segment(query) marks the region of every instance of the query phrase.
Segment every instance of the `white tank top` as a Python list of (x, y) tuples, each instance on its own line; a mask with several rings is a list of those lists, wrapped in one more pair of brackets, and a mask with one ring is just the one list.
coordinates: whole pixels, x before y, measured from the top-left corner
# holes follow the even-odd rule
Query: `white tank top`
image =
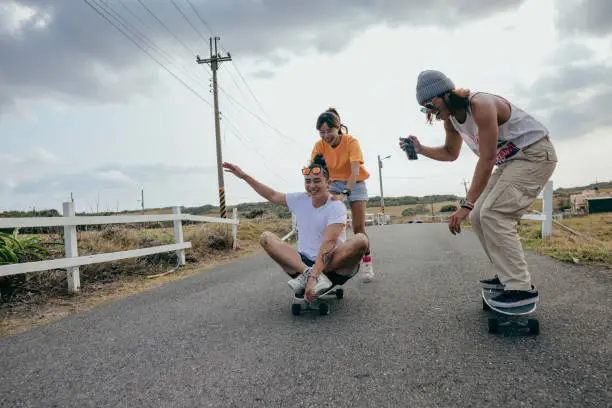
[[(548, 129), (540, 122), (520, 108), (503, 98), (510, 106), (511, 112), (510, 118), (503, 125), (499, 126), (496, 163), (498, 165), (502, 163), (507, 159), (515, 154), (521, 149), (530, 145), (549, 135)], [(465, 122), (463, 124), (459, 123), (455, 117), (451, 116), (450, 119), (455, 128), (472, 151), (479, 156), (479, 141), (478, 128), (474, 120), (471, 109), (471, 105), (468, 105)], [(469, 96), (470, 101), (479, 91)]]

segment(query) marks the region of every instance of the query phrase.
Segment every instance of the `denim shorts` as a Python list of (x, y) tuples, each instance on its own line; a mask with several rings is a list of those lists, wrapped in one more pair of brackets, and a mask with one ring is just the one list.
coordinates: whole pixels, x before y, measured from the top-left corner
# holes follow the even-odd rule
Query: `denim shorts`
[[(355, 183), (348, 198), (348, 202), (363, 201), (368, 201), (368, 194), (366, 185), (365, 181), (359, 181)], [(346, 181), (336, 180), (332, 182), (330, 189), (331, 192), (337, 194), (341, 193), (346, 187), (347, 183)]]
[[(351, 273), (350, 275), (340, 275), (333, 271), (326, 273), (326, 276), (329, 278), (333, 285), (342, 285), (344, 284), (358, 273), (360, 268), (360, 263), (358, 263)], [(302, 262), (309, 267), (311, 267), (316, 263), (303, 254), (298, 252), (301, 258)]]

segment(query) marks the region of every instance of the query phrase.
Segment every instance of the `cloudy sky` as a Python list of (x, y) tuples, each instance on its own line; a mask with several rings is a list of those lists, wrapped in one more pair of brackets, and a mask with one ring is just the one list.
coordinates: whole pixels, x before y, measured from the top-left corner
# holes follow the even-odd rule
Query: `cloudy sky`
[[(438, 145), (444, 141), (442, 125), (427, 126), (415, 100), (416, 77), (422, 69), (438, 69), (450, 76), (458, 87), (500, 93), (537, 116), (549, 127), (561, 161), (553, 177), (556, 186), (565, 187), (612, 179), (612, 115), (612, 0), (431, 0), (426, 2), (407, 0), (296, 1), (276, 0), (0, 0), (0, 209), (58, 208), (74, 194), (78, 211), (136, 209), (143, 188), (146, 207), (218, 204), (215, 139), (209, 66), (195, 63), (196, 55), (207, 57), (209, 36), (218, 34), (222, 53), (230, 52), (234, 61), (222, 64), (219, 73), (223, 159), (238, 164), (261, 181), (283, 192), (303, 189), (299, 168), (306, 163), (318, 135), (314, 127), (317, 115), (331, 105), (337, 108), (351, 133), (360, 141), (371, 176), (368, 186), (371, 197), (379, 195), (377, 155), (392, 156), (383, 162), (384, 195), (463, 194), (463, 179), (470, 181), (477, 158), (465, 147), (456, 163), (437, 163), (424, 158), (409, 162), (397, 146), (398, 136), (417, 135), (425, 145)], [(228, 204), (260, 200), (243, 182), (225, 174)]]

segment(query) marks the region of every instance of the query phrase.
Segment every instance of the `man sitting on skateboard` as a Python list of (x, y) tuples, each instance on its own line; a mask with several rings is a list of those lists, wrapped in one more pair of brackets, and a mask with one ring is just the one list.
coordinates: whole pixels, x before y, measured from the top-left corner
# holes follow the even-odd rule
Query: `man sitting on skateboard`
[(335, 285), (342, 285), (358, 272), (360, 262), (370, 245), (366, 234), (359, 233), (347, 240), (345, 230), (347, 210), (344, 204), (339, 200), (335, 200), (329, 190), (330, 183), (329, 173), (322, 155), (317, 155), (311, 165), (302, 169), (306, 192), (296, 193), (280, 193), (260, 183), (237, 166), (230, 163), (222, 163), (225, 170), (246, 181), (260, 196), (273, 203), (287, 207), (295, 215), (299, 232), (297, 246), (297, 250), (285, 243), (273, 233), (266, 231), (260, 236), (260, 243), (269, 256), (277, 263), (293, 278), (288, 283), (298, 297), (303, 293), (307, 301), (312, 301)]

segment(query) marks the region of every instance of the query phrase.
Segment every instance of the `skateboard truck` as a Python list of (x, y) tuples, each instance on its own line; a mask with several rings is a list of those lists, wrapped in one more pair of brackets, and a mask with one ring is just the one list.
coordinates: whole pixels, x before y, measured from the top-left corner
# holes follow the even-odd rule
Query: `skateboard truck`
[(312, 302), (308, 302), (304, 297), (304, 293), (294, 294), (291, 307), (292, 314), (297, 316), (303, 311), (318, 311), (320, 315), (326, 315), (330, 313), (330, 305), (321, 297), (326, 296), (331, 296), (335, 295), (336, 299), (342, 299), (344, 296), (344, 289), (338, 286), (332, 286), (330, 289), (318, 296), (316, 300)]

